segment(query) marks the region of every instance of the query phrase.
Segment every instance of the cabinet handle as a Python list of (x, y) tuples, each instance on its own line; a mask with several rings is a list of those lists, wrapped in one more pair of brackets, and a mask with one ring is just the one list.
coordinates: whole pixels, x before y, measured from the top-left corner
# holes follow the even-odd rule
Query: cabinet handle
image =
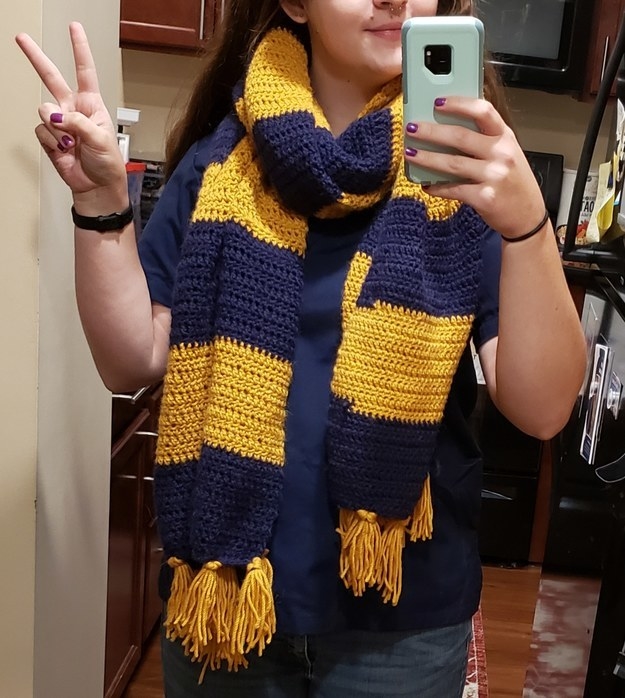
[(610, 37), (606, 35), (604, 46), (602, 65), (601, 69), (600, 78), (600, 82), (604, 81), (603, 80), (606, 67), (608, 58)]
[(149, 431), (137, 431), (133, 433), (136, 436), (147, 437), (158, 438), (158, 434), (157, 432)]
[(486, 489), (482, 489), (481, 494), (482, 499), (491, 499), (501, 501), (513, 501), (513, 498), (510, 497), (501, 493)]
[(128, 401), (134, 404), (150, 389), (150, 386), (146, 386), (136, 391), (133, 395), (123, 394), (113, 394), (111, 398), (115, 399)]
[(201, 0), (200, 7), (200, 18), (199, 35), (199, 39), (202, 40), (204, 39), (205, 23), (205, 0)]

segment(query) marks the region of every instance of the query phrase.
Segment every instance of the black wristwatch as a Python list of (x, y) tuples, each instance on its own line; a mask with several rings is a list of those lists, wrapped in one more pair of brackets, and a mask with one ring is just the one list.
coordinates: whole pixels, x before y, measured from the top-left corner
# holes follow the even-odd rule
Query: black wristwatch
[(131, 204), (125, 211), (92, 217), (78, 214), (73, 205), (71, 209), (73, 222), (78, 227), (85, 230), (91, 230), (103, 233), (121, 230), (133, 221), (133, 209)]

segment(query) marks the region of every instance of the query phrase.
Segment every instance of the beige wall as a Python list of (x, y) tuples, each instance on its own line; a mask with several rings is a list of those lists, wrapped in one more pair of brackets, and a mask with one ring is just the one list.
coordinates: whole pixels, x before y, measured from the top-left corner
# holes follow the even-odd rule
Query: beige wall
[(26, 25), (38, 35), (40, 5), (32, 0), (25, 0), (13, 6), (9, 13), (4, 7), (0, 48), (0, 63), (5, 67), (0, 78), (4, 103), (0, 143), (3, 160), (0, 194), (0, 209), (5, 212), (0, 259), (0, 296), (3, 300), (0, 373), (0, 454), (0, 548), (3, 554), (3, 570), (0, 576), (0, 616), (4, 630), (0, 634), (0, 696), (32, 697), (33, 658), (35, 533), (35, 493), (37, 434), (37, 379), (38, 343), (37, 330), (38, 299), (37, 278), (39, 152), (32, 138), (32, 119), (25, 119), (39, 95), (39, 90), (17, 55), (11, 36)]
[[(176, 115), (184, 104), (194, 77), (200, 66), (200, 59), (163, 54), (123, 50), (123, 75), (126, 106), (142, 110), (140, 123), (131, 129), (131, 154), (136, 157), (162, 158), (164, 150), (164, 135), (171, 115)], [(566, 167), (576, 169), (592, 105), (580, 102), (571, 97), (528, 90), (510, 89), (507, 93), (521, 145), (527, 150), (564, 154)], [(607, 145), (607, 130), (610, 123), (605, 123), (596, 149), (595, 166), (605, 154)]]
[[(579, 101), (569, 96), (552, 94), (532, 90), (508, 89), (507, 96), (520, 142), (525, 150), (564, 154), (566, 168), (577, 169), (585, 132), (590, 119), (593, 104)], [(608, 107), (602, 126), (595, 150), (592, 167), (596, 167), (605, 158), (608, 142), (608, 133), (611, 126), (612, 109)]]
[(0, 426), (0, 544), (4, 565), (0, 580), (0, 696), (14, 698), (99, 698), (102, 694), (105, 621), (110, 433), (110, 398), (96, 374), (78, 322), (73, 289), (73, 252), (69, 194), (40, 152), (33, 133), (42, 92), (38, 80), (12, 41), (17, 31), (27, 31), (39, 41), (74, 83), (67, 28), (70, 19), (82, 19), (90, 32), (104, 92), (112, 107), (119, 101), (121, 66), (117, 47), (118, 1), (112, 0), (94, 4), (88, 0), (22, 0), (4, 7), (0, 51), (4, 104), (0, 144), (4, 157), (0, 205), (5, 217), (0, 266), (0, 290), (4, 303), (0, 372), (2, 399)]

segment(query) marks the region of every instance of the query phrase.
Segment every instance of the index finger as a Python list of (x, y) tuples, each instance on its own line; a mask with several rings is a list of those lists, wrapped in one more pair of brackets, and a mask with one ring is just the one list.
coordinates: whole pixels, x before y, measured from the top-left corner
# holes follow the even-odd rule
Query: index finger
[(473, 120), (482, 134), (489, 136), (499, 136), (504, 132), (506, 125), (503, 119), (492, 104), (492, 103), (483, 98), (480, 99), (471, 97), (455, 96), (450, 96), (444, 99), (442, 105), (437, 105), (436, 110), (441, 112), (448, 111), (456, 114), (461, 115)]
[(28, 35), (24, 33), (20, 33), (15, 38), (16, 42), (27, 58), (41, 79), (45, 86), (59, 104), (71, 97), (72, 91), (57, 67), (47, 56), (33, 39)]
[(77, 86), (79, 91), (90, 92), (99, 92), (99, 87), (96, 68), (90, 48), (85, 30), (81, 24), (77, 22), (72, 22), (69, 27), (76, 70)]

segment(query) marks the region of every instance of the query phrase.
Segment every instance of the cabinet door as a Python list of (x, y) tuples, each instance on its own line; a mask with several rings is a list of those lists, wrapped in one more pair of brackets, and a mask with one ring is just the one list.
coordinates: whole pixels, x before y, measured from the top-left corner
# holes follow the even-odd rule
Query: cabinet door
[[(589, 94), (595, 95), (598, 91), (610, 55), (614, 47), (617, 33), (625, 8), (625, 0), (600, 0), (595, 4), (594, 27), (593, 38), (591, 44), (588, 63), (587, 82)], [(614, 94), (614, 85), (611, 92)]]
[(163, 562), (163, 549), (157, 527), (157, 519), (154, 498), (154, 477), (153, 473), (156, 439), (152, 438), (152, 443), (146, 447), (144, 464), (143, 487), (143, 505), (145, 541), (145, 587), (142, 628), (142, 636), (144, 643), (151, 633), (161, 614), (162, 604), (158, 591), (158, 583), (161, 566)]
[(120, 46), (132, 48), (147, 48), (186, 51), (197, 51), (201, 46), (203, 41), (212, 34), (215, 18), (215, 0), (177, 0), (173, 2), (166, 0), (121, 0), (120, 13)]
[(137, 434), (149, 425), (150, 413), (148, 409), (143, 409), (113, 446), (111, 460), (110, 506), (109, 527), (109, 553), (104, 698), (119, 698), (141, 656), (144, 570), (143, 501), (143, 465), (145, 457), (146, 439)]

